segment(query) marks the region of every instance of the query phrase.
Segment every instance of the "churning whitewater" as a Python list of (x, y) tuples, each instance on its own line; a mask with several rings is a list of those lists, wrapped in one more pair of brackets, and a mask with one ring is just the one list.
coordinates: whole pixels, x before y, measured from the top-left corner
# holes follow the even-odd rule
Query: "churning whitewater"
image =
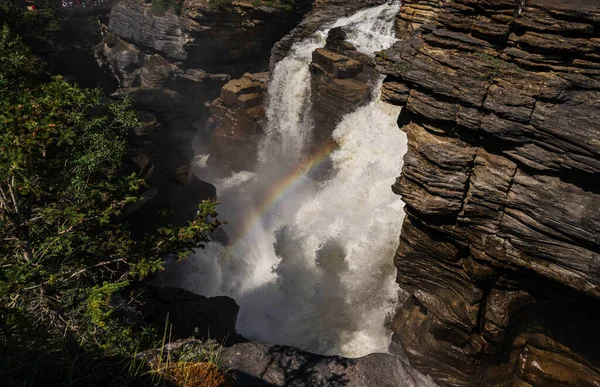
[[(218, 181), (210, 180), (208, 170), (202, 178), (216, 184), (219, 195), (221, 217), (230, 223), (224, 228), (230, 238), (227, 246), (212, 242), (206, 249), (197, 251), (191, 259), (171, 264), (162, 283), (179, 285), (204, 296), (228, 295), (239, 303), (238, 332), (250, 339), (290, 345), (318, 353), (355, 357), (374, 352), (386, 352), (391, 338), (384, 323), (394, 308), (397, 299), (393, 256), (403, 215), (403, 203), (389, 189), (401, 167), (406, 147), (405, 135), (397, 127), (398, 108), (378, 101), (381, 83), (373, 86), (373, 102), (344, 117), (332, 134), (339, 148), (308, 153), (314, 126), (310, 116), (311, 87), (309, 67), (313, 50), (323, 46), (330, 28), (344, 27), (350, 40), (361, 52), (371, 55), (376, 51), (390, 47), (394, 42), (394, 18), (399, 9), (398, 2), (364, 10), (334, 23), (295, 44), (287, 57), (276, 65), (269, 87), (265, 136), (260, 148), (259, 162), (254, 171), (242, 172)], [(313, 172), (326, 160), (329, 164), (328, 178), (315, 178)]]

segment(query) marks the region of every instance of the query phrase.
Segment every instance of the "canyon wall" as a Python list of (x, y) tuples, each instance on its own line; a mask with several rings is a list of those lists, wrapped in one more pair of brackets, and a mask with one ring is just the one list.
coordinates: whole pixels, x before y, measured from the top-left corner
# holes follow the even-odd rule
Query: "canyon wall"
[(595, 386), (600, 385), (600, 287), (600, 3), (593, 0), (406, 0), (398, 19), (398, 32), (406, 39), (378, 56), (378, 69), (386, 75), (382, 99), (404, 107), (398, 125), (407, 133), (409, 144), (401, 176), (391, 189), (406, 201), (406, 213), (395, 261), (399, 286), (409, 294), (393, 321), (394, 340), (402, 345), (413, 365), (445, 386)]
[(206, 121), (216, 108), (209, 110), (209, 103), (218, 96), (222, 87), (233, 77), (239, 76), (245, 72), (267, 69), (271, 46), (292, 29), (309, 6), (309, 1), (297, 1), (294, 8), (273, 7), (244, 1), (235, 1), (226, 6), (216, 6), (205, 0), (185, 0), (165, 10), (154, 7), (148, 0), (121, 0), (113, 8), (103, 29), (103, 41), (95, 48), (96, 58), (100, 66), (118, 81), (119, 88), (112, 96), (119, 98), (130, 97), (144, 118), (151, 117), (157, 124), (152, 127), (152, 136), (137, 136), (135, 160), (151, 183), (157, 188), (155, 204), (175, 210), (175, 218), (183, 219), (194, 215), (199, 200), (216, 195), (213, 187), (195, 178), (190, 171), (195, 148), (207, 148), (211, 140), (204, 130)]

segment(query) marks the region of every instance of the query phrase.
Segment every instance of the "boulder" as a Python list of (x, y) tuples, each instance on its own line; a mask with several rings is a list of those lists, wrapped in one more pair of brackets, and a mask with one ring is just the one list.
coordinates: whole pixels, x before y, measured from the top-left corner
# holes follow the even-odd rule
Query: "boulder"
[(119, 83), (120, 87), (130, 87), (139, 86), (140, 78), (140, 70), (144, 62), (144, 56), (143, 52), (133, 45), (125, 41), (119, 37), (113, 34), (109, 34), (100, 45), (96, 47), (95, 56), (100, 66), (112, 73)]
[(363, 387), (374, 386), (432, 387), (436, 385), (428, 378), (394, 356), (382, 354), (374, 354), (358, 359), (350, 359), (334, 356), (329, 357), (313, 354), (291, 347), (271, 345), (255, 342), (236, 344), (223, 352), (223, 366), (233, 371), (240, 386), (332, 386)]

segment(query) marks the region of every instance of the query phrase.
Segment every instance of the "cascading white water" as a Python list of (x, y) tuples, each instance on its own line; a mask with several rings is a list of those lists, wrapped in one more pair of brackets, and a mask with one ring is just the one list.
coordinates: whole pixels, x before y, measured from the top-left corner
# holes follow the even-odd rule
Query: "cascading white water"
[(377, 95), (371, 103), (344, 117), (332, 135), (340, 147), (329, 156), (333, 167), (326, 181), (315, 181), (298, 165), (311, 165), (310, 156), (305, 154), (313, 130), (310, 116), (310, 78), (309, 67), (312, 51), (324, 45), (330, 28), (346, 27), (349, 39), (361, 52), (372, 55), (374, 51), (390, 47), (394, 42), (394, 18), (399, 9), (398, 2), (364, 10), (342, 19), (295, 44), (290, 53), (275, 69), (270, 82), (265, 137), (260, 149), (259, 162), (254, 172), (243, 172), (216, 182), (221, 203), (219, 214), (230, 223), (227, 230), (232, 239), (227, 247), (213, 242), (190, 258), (171, 266), (161, 281), (184, 287), (205, 296), (226, 295), (234, 297), (241, 307), (238, 319), (238, 331), (248, 338), (293, 346), (323, 354), (339, 354), (351, 357), (387, 351), (390, 339), (383, 322), (393, 309), (397, 298), (392, 258), (403, 215), (403, 204), (389, 189), (400, 170), (406, 147), (405, 135), (397, 128), (398, 108), (379, 102)]

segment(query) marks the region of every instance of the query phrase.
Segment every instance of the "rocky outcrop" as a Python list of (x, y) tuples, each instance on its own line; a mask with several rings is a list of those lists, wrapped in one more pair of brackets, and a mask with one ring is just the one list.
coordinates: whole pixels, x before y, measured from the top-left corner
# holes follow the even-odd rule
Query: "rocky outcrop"
[[(399, 19), (407, 21), (405, 32), (419, 31), (415, 37), (398, 43), (379, 58), (379, 69), (387, 74), (382, 99), (405, 107), (398, 121), (410, 140), (402, 174), (392, 189), (406, 201), (406, 215), (396, 259), (399, 285), (410, 295), (393, 320), (394, 340), (402, 345), (412, 364), (445, 386), (544, 386), (553, 385), (590, 386), (600, 384), (600, 340), (597, 309), (600, 304), (600, 222), (598, 216), (600, 201), (600, 4), (592, 0), (564, 2), (553, 0), (482, 0), (408, 1)], [(417, 10), (425, 12), (417, 18)]]
[(291, 347), (248, 341), (236, 333), (235, 323), (239, 308), (233, 299), (226, 297), (206, 298), (178, 288), (166, 287), (160, 289), (149, 286), (144, 293), (141, 312), (145, 320), (168, 334), (168, 342), (163, 345), (160, 351), (150, 350), (135, 356), (155, 365), (167, 361), (171, 363), (206, 361), (213, 362), (234, 378), (237, 386), (296, 386), (300, 387), (327, 386), (369, 387), (374, 386), (435, 387), (433, 381), (396, 357), (388, 354), (372, 354), (362, 358), (352, 359), (335, 356), (323, 356), (307, 352)]
[(302, 351), (292, 347), (272, 345), (256, 342), (249, 342), (235, 345), (220, 351), (221, 362), (224, 368), (229, 369), (235, 377), (238, 386), (285, 386), (308, 387), (321, 386), (334, 387), (338, 386), (357, 387), (384, 386), (420, 387), (431, 387), (435, 385), (432, 381), (395, 357), (383, 354), (373, 354), (359, 359), (350, 359), (333, 356), (322, 356)]
[[(153, 142), (153, 182), (157, 188), (157, 203), (174, 211), (176, 216), (195, 213), (193, 204), (212, 195), (211, 186), (198, 180), (189, 172), (194, 149), (206, 147), (207, 138), (202, 133), (210, 114), (218, 116), (217, 105), (209, 112), (208, 103), (218, 97), (222, 86), (230, 80), (232, 75), (238, 76), (247, 70), (266, 69), (271, 45), (291, 30), (307, 6), (308, 1), (296, 1), (293, 7), (284, 7), (282, 3), (273, 2), (273, 7), (245, 1), (222, 2), (218, 4), (204, 0), (188, 0), (177, 2), (168, 10), (158, 9), (148, 0), (121, 0), (111, 10), (108, 24), (104, 26), (104, 39), (96, 48), (96, 58), (101, 67), (118, 79), (120, 89), (112, 96), (132, 98), (136, 108), (153, 114), (160, 125), (161, 141)], [(244, 108), (247, 116), (234, 122), (249, 131), (262, 114), (259, 107), (253, 112)], [(213, 145), (226, 157), (235, 153), (241, 147), (224, 150), (216, 140)], [(219, 124), (209, 123), (218, 132), (216, 138), (221, 139), (229, 135), (218, 128)], [(185, 199), (196, 195), (189, 205)], [(237, 127), (229, 129), (239, 132)]]
[(355, 0), (351, 1), (345, 0), (315, 0), (311, 11), (301, 21), (298, 26), (276, 43), (271, 50), (270, 67), (273, 70), (277, 62), (285, 58), (294, 43), (305, 38), (315, 32), (321, 27), (333, 22), (342, 17), (348, 16), (362, 9), (386, 3), (388, 0)]
[(435, 21), (440, 13), (442, 5), (450, 1), (451, 0), (430, 0), (426, 1), (422, 0), (404, 0), (400, 11), (397, 17), (397, 21), (396, 23), (398, 38), (405, 40), (411, 38), (420, 28), (423, 24), (427, 24)]
[(373, 67), (372, 58), (357, 51), (355, 47), (346, 41), (346, 34), (342, 28), (338, 27), (331, 30), (327, 39), (326, 47), (315, 50), (312, 55), (312, 62), (310, 66), (312, 95), (312, 117), (315, 129), (313, 136), (314, 147), (319, 148), (328, 143), (334, 144), (331, 134), (339, 122), (345, 115), (354, 111), (371, 100), (372, 85), (378, 76)]
[(262, 124), (265, 117), (264, 104), (270, 73), (248, 74), (238, 79), (232, 80), (223, 87), (219, 98), (213, 101), (210, 106), (211, 116), (207, 122), (205, 130), (206, 135), (211, 137), (208, 152), (210, 156), (207, 163), (217, 175), (228, 176), (235, 172), (252, 170), (257, 160), (258, 145), (262, 131)]
[(172, 62), (183, 62), (187, 68), (200, 68), (209, 72), (227, 73), (236, 76), (248, 71), (255, 71), (264, 68), (271, 46), (292, 29), (298, 18), (306, 8), (307, 2), (297, 2), (297, 9), (276, 8), (244, 1), (233, 1), (230, 6), (222, 7), (213, 5), (207, 0), (186, 0), (181, 3), (181, 8), (167, 10), (164, 14), (155, 12), (151, 5), (141, 0), (122, 0), (112, 8), (108, 30), (128, 42), (149, 53), (157, 53)]
[(182, 339), (165, 344), (160, 351), (152, 350), (140, 353), (136, 357), (153, 365), (155, 370), (159, 364), (173, 364), (179, 367), (204, 364), (196, 362), (208, 361), (216, 365), (236, 383), (208, 384), (202, 377), (203, 373), (190, 373), (186, 385), (200, 386), (213, 385), (226, 386), (233, 385), (241, 387), (273, 387), (277, 386), (310, 387), (369, 387), (373, 386), (434, 387), (434, 383), (407, 364), (392, 356), (384, 354), (373, 354), (359, 359), (351, 359), (334, 356), (328, 357), (305, 352), (292, 347), (273, 345), (257, 342), (244, 342), (225, 348), (213, 340)]

